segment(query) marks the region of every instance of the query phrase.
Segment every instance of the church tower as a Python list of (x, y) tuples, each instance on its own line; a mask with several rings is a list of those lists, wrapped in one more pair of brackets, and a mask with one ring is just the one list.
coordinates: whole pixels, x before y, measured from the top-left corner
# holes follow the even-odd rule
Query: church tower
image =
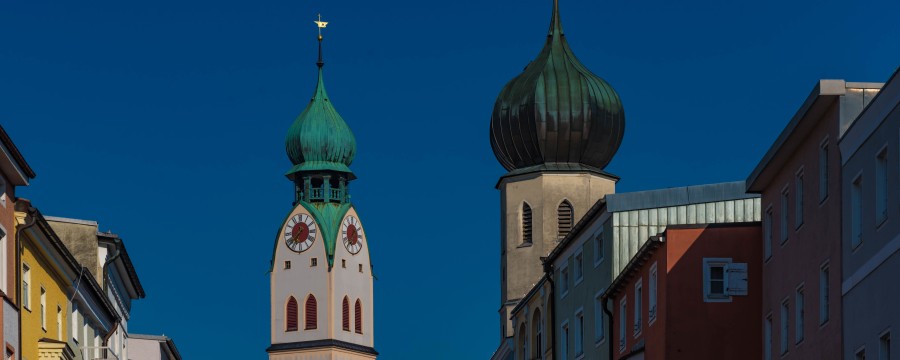
[(614, 191), (617, 178), (603, 170), (618, 149), (624, 134), (624, 111), (618, 95), (608, 83), (592, 73), (575, 57), (566, 40), (560, 19), (558, 0), (554, 0), (549, 30), (543, 49), (524, 71), (505, 85), (495, 102), (490, 123), (490, 140), (493, 152), (508, 173), (501, 177), (497, 185), (501, 193), (501, 281), (500, 326), (501, 342), (514, 335), (509, 313), (543, 275), (541, 258), (547, 255), (595, 202)]
[(353, 133), (332, 105), (324, 87), (321, 30), (327, 23), (320, 20), (315, 22), (319, 25), (318, 81), (311, 99), (305, 109), (289, 128), (286, 140), (286, 151), (293, 165), (286, 175), (294, 184), (293, 207), (278, 227), (270, 271), (271, 289), (271, 345), (267, 350), (270, 360), (321, 359), (375, 359), (373, 324), (373, 279), (367, 238), (358, 214), (350, 200), (349, 183), (356, 178), (349, 167), (356, 153), (356, 143)]

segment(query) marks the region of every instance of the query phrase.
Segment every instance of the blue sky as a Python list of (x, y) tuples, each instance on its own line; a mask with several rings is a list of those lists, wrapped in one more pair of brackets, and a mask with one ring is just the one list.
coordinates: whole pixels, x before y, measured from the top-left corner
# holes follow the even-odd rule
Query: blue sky
[[(275, 234), (292, 201), (291, 184), (282, 175), (290, 165), (284, 151), (285, 132), (311, 96), (315, 83), (315, 14), (321, 12), (326, 22), (326, 79), (329, 95), (356, 135), (359, 153), (352, 167), (359, 178), (350, 187), (368, 234), (376, 274), (375, 295), (376, 348), (384, 359), (487, 359), (498, 344), (499, 193), (492, 187), (504, 172), (492, 154), (488, 140), (489, 117), (497, 93), (540, 51), (549, 21), (551, 0), (441, 1), (252, 1), (58, 2), (13, 0), (0, 3), (0, 119), (39, 176), (20, 193), (48, 215), (93, 219), (124, 238), (148, 297), (135, 303), (130, 332), (172, 335), (185, 358), (265, 359), (269, 338), (269, 281), (266, 273)], [(624, 142), (607, 170), (620, 176), (619, 192), (744, 179), (821, 77), (883, 83), (900, 64), (899, 2), (886, 0), (852, 4), (845, 1), (561, 1), (563, 25), (572, 49), (585, 65), (617, 89), (627, 112)]]

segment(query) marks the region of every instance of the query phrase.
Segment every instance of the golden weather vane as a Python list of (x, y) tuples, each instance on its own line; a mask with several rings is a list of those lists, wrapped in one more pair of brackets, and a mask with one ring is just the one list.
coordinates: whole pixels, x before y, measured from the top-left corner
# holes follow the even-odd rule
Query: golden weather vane
[(321, 32), (323, 27), (325, 29), (328, 23), (329, 22), (326, 22), (322, 21), (321, 14), (318, 14), (318, 20), (314, 21), (317, 25), (318, 29), (318, 36), (321, 41), (322, 36)]

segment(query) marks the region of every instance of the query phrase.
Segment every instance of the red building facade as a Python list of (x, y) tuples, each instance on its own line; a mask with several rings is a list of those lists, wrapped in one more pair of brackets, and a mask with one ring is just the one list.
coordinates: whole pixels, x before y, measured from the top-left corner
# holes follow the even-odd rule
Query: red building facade
[(849, 83), (842, 80), (821, 80), (746, 181), (748, 192), (761, 194), (763, 215), (762, 249), (763, 275), (762, 314), (757, 323), (761, 324), (763, 359), (824, 359), (839, 358), (842, 350), (841, 323), (841, 167), (838, 143), (844, 132), (878, 91), (882, 84), (866, 83)]
[(612, 314), (612, 359), (759, 359), (761, 355), (759, 344), (761, 340), (758, 323), (761, 312), (760, 304), (762, 283), (760, 223), (732, 223), (728, 224), (688, 225), (671, 226), (663, 233), (648, 240), (602, 296)]

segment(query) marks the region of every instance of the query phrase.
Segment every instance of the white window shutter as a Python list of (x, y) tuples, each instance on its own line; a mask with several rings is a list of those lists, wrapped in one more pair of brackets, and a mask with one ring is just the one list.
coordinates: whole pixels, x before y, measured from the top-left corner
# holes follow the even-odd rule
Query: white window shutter
[(748, 288), (747, 263), (731, 263), (726, 266), (727, 281), (726, 294), (733, 296), (744, 296), (748, 295)]

